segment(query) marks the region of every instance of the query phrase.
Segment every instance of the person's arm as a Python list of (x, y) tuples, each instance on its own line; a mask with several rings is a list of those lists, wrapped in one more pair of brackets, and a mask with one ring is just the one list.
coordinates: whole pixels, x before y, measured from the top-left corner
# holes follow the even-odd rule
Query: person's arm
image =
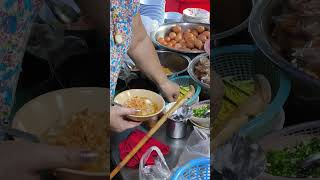
[(147, 34), (143, 24), (139, 12), (133, 19), (133, 36), (129, 51), (128, 50), (128, 55), (133, 59), (139, 69), (141, 69), (144, 74), (150, 79), (159, 85), (162, 84), (168, 80), (166, 75), (162, 70), (161, 65), (159, 59), (152, 42)]
[(128, 54), (133, 60), (138, 68), (150, 79), (158, 85), (162, 91), (169, 101), (174, 101), (179, 94), (179, 87), (175, 84), (170, 81), (169, 80), (166, 75), (162, 70), (162, 68), (159, 59), (152, 42), (147, 33), (142, 22), (139, 12), (133, 19), (133, 36), (132, 40)]

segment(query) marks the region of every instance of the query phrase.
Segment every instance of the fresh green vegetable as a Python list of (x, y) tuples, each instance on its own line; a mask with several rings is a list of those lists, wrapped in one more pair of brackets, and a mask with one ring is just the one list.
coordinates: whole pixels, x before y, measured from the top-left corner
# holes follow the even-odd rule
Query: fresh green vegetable
[(270, 174), (275, 176), (290, 177), (294, 177), (307, 178), (305, 177), (314, 178), (320, 178), (320, 167), (316, 167), (305, 170), (300, 169), (300, 163), (307, 157), (315, 153), (320, 152), (320, 140), (315, 138), (303, 143), (301, 143), (296, 146), (292, 148), (286, 148), (282, 150), (268, 152), (266, 157), (267, 159), (267, 170), (266, 172)]
[(177, 100), (179, 100), (186, 94), (190, 91), (190, 87), (188, 86), (180, 86), (180, 94)]
[(205, 105), (207, 106), (202, 106), (198, 108), (193, 109), (193, 115), (196, 117), (201, 118), (205, 118), (206, 111), (207, 113), (209, 109), (209, 105)]
[(225, 96), (232, 100), (234, 102), (238, 105), (239, 105), (245, 101), (249, 96), (251, 96), (254, 91), (255, 87), (254, 81), (253, 80), (243, 81), (236, 81), (232, 80), (229, 78), (223, 80), (225, 85)]
[(190, 90), (190, 87), (188, 86), (180, 86), (180, 93), (183, 95), (187, 94)]

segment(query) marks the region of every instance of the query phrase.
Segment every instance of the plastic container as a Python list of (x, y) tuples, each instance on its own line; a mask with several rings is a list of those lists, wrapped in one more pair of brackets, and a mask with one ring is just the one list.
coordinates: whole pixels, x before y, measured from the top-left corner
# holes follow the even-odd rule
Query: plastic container
[(195, 89), (195, 93), (194, 94), (186, 103), (186, 105), (190, 105), (190, 106), (194, 104), (195, 104), (198, 99), (199, 95), (201, 91), (201, 87), (195, 82), (193, 80), (190, 76), (180, 76), (176, 77), (170, 78), (170, 80), (176, 83), (181, 86), (186, 86), (193, 85)]
[(210, 159), (208, 158), (197, 158), (199, 159), (194, 159), (188, 162), (188, 163), (181, 167), (176, 170), (171, 177), (171, 180), (191, 180), (189, 179), (196, 180), (210, 180)]
[(259, 52), (255, 46), (247, 45), (237, 45), (221, 48), (217, 48), (213, 50), (212, 58), (213, 62), (212, 64), (213, 68), (222, 78), (229, 75), (235, 76), (239, 79), (243, 80), (252, 79), (255, 74), (261, 74), (265, 76), (268, 80), (271, 86), (272, 94), (272, 99), (264, 112), (254, 118), (249, 120), (249, 121), (245, 126), (241, 128), (240, 132), (244, 135), (249, 136), (254, 139), (258, 138), (270, 132), (273, 128), (274, 120), (282, 110), (282, 108), (289, 95), (291, 87), (291, 83), (287, 76), (283, 73), (265, 57)]

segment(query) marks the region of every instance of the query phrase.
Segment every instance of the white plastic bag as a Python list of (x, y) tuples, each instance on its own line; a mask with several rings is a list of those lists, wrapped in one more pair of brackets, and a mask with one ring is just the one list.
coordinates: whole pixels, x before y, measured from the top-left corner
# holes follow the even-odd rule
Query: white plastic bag
[(202, 130), (196, 127), (195, 126), (193, 131), (190, 135), (186, 144), (186, 146), (179, 159), (179, 161), (176, 167), (177, 168), (184, 165), (185, 164), (190, 161), (190, 160), (199, 158), (204, 157), (210, 158), (210, 138), (208, 134)]
[[(152, 146), (152, 147), (148, 149), (144, 155), (142, 157), (140, 161), (139, 168), (139, 179), (142, 180), (151, 180), (149, 179), (156, 180), (168, 180), (171, 174), (171, 172), (168, 166), (167, 165), (163, 155), (160, 149), (156, 146)], [(155, 159), (155, 164), (153, 165), (146, 165), (146, 162), (153, 151), (157, 152), (158, 156)]]

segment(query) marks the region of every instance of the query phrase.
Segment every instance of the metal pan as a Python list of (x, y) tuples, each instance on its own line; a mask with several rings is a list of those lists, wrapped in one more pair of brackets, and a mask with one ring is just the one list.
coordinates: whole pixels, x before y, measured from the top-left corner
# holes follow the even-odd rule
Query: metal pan
[(170, 24), (165, 24), (161, 26), (155, 31), (151, 33), (151, 37), (152, 41), (156, 46), (172, 51), (182, 53), (189, 53), (196, 54), (205, 53), (205, 51), (204, 50), (190, 51), (183, 50), (171, 48), (162, 45), (156, 40), (160, 37), (164, 37), (170, 32), (171, 28), (177, 25), (181, 26), (183, 32), (190, 28), (191, 29), (195, 28), (195, 27), (200, 25), (205, 27), (206, 30), (210, 31), (210, 26), (209, 24), (195, 23), (168, 23)]
[(204, 53), (205, 54), (201, 54), (195, 57), (190, 64), (188, 68), (188, 72), (192, 79), (203, 88), (207, 90), (209, 90), (210, 86), (210, 85), (203, 82), (199, 80), (195, 74), (194, 69), (195, 65), (199, 62), (201, 58), (206, 57), (208, 57), (209, 60), (208, 54)]

